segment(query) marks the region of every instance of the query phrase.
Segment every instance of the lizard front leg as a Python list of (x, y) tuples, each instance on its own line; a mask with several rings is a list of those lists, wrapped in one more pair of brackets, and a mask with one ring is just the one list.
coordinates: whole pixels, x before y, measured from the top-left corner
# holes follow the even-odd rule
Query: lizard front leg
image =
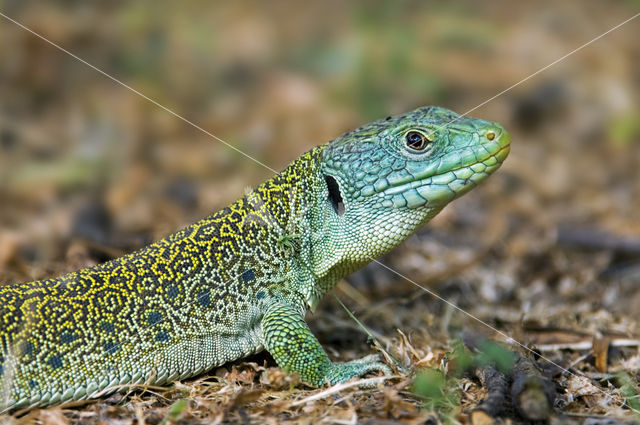
[(262, 320), (262, 330), (266, 348), (274, 358), (279, 366), (289, 373), (298, 373), (302, 381), (313, 386), (331, 385), (349, 380), (373, 371), (380, 371), (387, 375), (391, 374), (390, 367), (380, 362), (372, 361), (372, 356), (368, 356), (362, 359), (343, 363), (331, 362), (326, 353), (308, 327), (299, 310), (284, 302), (275, 302), (267, 311)]

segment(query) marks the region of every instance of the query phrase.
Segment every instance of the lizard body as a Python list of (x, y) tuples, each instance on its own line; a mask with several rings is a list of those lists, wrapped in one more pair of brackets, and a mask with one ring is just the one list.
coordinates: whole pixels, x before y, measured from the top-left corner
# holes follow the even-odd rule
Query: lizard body
[(50, 405), (98, 396), (129, 385), (144, 383), (162, 384), (192, 376), (266, 348), (284, 370), (298, 373), (303, 381), (314, 386), (338, 383), (371, 371), (389, 372), (388, 366), (368, 358), (345, 363), (332, 363), (304, 321), (304, 316), (338, 280), (392, 249), (439, 212), (447, 203), (471, 189), (498, 168), (509, 152), (510, 137), (499, 124), (465, 117), (439, 107), (422, 107), (410, 113), (373, 122), (303, 154), (282, 171), (224, 209), (145, 248), (109, 262), (52, 279), (0, 287), (0, 413), (21, 408)]

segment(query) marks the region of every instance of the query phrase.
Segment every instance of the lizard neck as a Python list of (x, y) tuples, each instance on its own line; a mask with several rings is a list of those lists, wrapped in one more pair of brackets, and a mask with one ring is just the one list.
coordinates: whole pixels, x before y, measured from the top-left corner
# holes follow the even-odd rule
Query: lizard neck
[(304, 300), (305, 307), (314, 310), (320, 300), (340, 279), (354, 271), (372, 259), (366, 258), (353, 260), (349, 255), (350, 247), (343, 243), (349, 230), (331, 202), (328, 183), (323, 172), (323, 154), (327, 144), (315, 148), (304, 154), (279, 173), (259, 186), (245, 197), (247, 202), (260, 218), (267, 221), (265, 225), (270, 233), (275, 232), (278, 248), (288, 266), (283, 280), (288, 293), (297, 293), (299, 299)]
[(302, 301), (306, 308), (314, 308), (319, 300), (326, 291), (326, 272), (314, 262), (315, 254), (327, 230), (319, 218), (323, 214), (321, 210), (326, 199), (326, 187), (321, 171), (322, 152), (327, 145), (323, 145), (310, 150), (294, 161), (281, 172), (259, 186), (245, 196), (246, 201), (263, 223), (269, 233), (275, 236), (272, 240), (278, 245), (277, 250), (287, 266), (283, 278), (283, 293), (293, 293), (298, 295), (290, 301)]
[(281, 234), (283, 241), (292, 241), (300, 238), (309, 232), (308, 225), (308, 216), (316, 207), (317, 194), (320, 189), (318, 179), (321, 154), (326, 145), (317, 147), (307, 152), (290, 164), (282, 171), (260, 185), (246, 196), (253, 209), (263, 210), (270, 219), (269, 226), (273, 226), (275, 231)]
[[(342, 210), (336, 207), (336, 193), (332, 194), (331, 181), (327, 179), (323, 157), (327, 145), (322, 145), (304, 154), (281, 172), (258, 187), (246, 196), (247, 202), (262, 220), (266, 220), (269, 233), (274, 234), (278, 249), (287, 267), (283, 280), (288, 292), (298, 294), (298, 299), (302, 299), (308, 308), (314, 309), (319, 301), (339, 280), (389, 251), (437, 213), (440, 209), (426, 210), (400, 210), (380, 211), (373, 206), (351, 203)], [(379, 231), (371, 232), (360, 232), (363, 223)], [(394, 238), (388, 238), (389, 225), (394, 228)], [(332, 190), (348, 190), (347, 186)]]

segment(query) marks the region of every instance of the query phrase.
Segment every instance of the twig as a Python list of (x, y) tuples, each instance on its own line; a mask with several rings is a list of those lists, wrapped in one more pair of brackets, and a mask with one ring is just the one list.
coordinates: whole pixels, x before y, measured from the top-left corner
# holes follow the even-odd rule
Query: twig
[(513, 380), (511, 391), (512, 403), (520, 415), (529, 420), (544, 420), (548, 418), (551, 412), (555, 399), (555, 385), (549, 380), (542, 376), (542, 375), (532, 360), (521, 356), (516, 363), (512, 372)]
[(561, 227), (557, 230), (556, 239), (558, 244), (593, 250), (607, 250), (620, 253), (633, 254), (640, 254), (640, 239), (620, 236), (605, 232), (601, 230), (596, 230), (589, 228), (573, 228)]
[(364, 385), (366, 386), (380, 383), (393, 378), (398, 378), (398, 376), (382, 376), (384, 377), (379, 377), (363, 379), (338, 384), (324, 390), (320, 392), (300, 400), (293, 402), (291, 406), (295, 406), (318, 400), (339, 392), (346, 389), (356, 386)]
[[(543, 352), (550, 352), (562, 350), (583, 351), (593, 349), (593, 340), (585, 340), (583, 341), (568, 343), (543, 344), (535, 345), (536, 350)], [(621, 338), (617, 338), (610, 341), (609, 346), (614, 347), (640, 347), (640, 340), (636, 339)]]
[(484, 388), (486, 388), (488, 393), (486, 397), (476, 408), (472, 410), (469, 416), (472, 425), (484, 425), (493, 424), (497, 416), (504, 410), (507, 397), (508, 387), (507, 378), (493, 366), (489, 365), (475, 370), (475, 374), (478, 378)]

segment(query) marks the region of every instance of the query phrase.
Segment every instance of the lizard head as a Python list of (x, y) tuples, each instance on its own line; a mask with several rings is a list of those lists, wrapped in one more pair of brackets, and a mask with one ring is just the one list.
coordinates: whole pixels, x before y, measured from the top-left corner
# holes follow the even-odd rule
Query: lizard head
[(325, 200), (326, 224), (331, 226), (331, 234), (340, 236), (341, 240), (333, 241), (342, 247), (342, 256), (355, 261), (366, 261), (383, 254), (400, 243), (440, 211), (445, 205), (475, 187), (497, 169), (509, 154), (510, 136), (501, 125), (488, 121), (462, 116), (441, 107), (423, 107), (408, 113), (376, 121), (341, 136), (328, 144), (323, 152), (320, 168), (327, 186), (321, 195)]

